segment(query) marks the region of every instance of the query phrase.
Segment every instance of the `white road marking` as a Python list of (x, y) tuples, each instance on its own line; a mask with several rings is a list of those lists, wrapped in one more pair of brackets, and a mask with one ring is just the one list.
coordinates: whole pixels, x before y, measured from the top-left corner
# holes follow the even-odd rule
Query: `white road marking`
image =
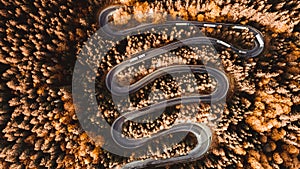
[(231, 28), (235, 29), (248, 30), (248, 28), (243, 26), (234, 26)]
[(260, 35), (258, 34), (257, 33), (256, 37), (259, 43), (260, 43), (260, 47), (264, 47), (264, 42)]
[(140, 55), (139, 54), (138, 58), (142, 58), (146, 55), (144, 54)]
[(247, 52), (239, 50), (239, 54), (240, 53), (246, 54)]
[(130, 59), (130, 62), (133, 62), (139, 59), (137, 57), (133, 57), (135, 58)]
[(231, 47), (232, 46), (227, 43), (219, 40), (217, 40), (217, 43), (221, 44), (227, 47)]
[(218, 25), (212, 24), (204, 24), (205, 27), (212, 27), (214, 28)]
[(189, 23), (177, 23), (174, 25), (181, 26), (189, 25)]

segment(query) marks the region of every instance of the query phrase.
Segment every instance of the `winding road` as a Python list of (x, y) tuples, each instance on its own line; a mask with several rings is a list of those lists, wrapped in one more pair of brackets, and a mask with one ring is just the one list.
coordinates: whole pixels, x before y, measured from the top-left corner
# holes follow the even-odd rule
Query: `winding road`
[(116, 75), (127, 68), (128, 65), (132, 66), (167, 52), (178, 48), (184, 45), (203, 44), (207, 44), (220, 45), (233, 50), (243, 57), (256, 57), (264, 50), (264, 42), (262, 34), (256, 29), (250, 26), (224, 23), (205, 23), (194, 21), (167, 21), (162, 24), (144, 24), (124, 30), (116, 31), (109, 26), (108, 20), (115, 10), (122, 6), (112, 6), (103, 10), (99, 16), (99, 22), (102, 30), (110, 36), (130, 36), (135, 33), (144, 31), (152, 28), (170, 26), (195, 26), (199, 28), (206, 27), (216, 28), (220, 25), (223, 27), (229, 27), (234, 30), (248, 30), (255, 36), (254, 47), (249, 50), (245, 50), (239, 49), (228, 43), (218, 39), (209, 37), (194, 37), (171, 43), (162, 47), (142, 52), (135, 55), (112, 68), (106, 76), (106, 85), (109, 91), (115, 96), (124, 96), (136, 92), (144, 86), (164, 75), (168, 74), (168, 72), (175, 73), (189, 72), (196, 73), (207, 73), (215, 79), (217, 83), (216, 89), (211, 94), (203, 95), (198, 94), (179, 97), (160, 102), (143, 108), (137, 111), (128, 112), (118, 117), (113, 123), (111, 129), (111, 135), (116, 144), (122, 148), (134, 150), (138, 150), (153, 140), (163, 136), (180, 134), (184, 132), (193, 134), (197, 140), (197, 144), (186, 156), (182, 156), (158, 160), (150, 159), (135, 161), (127, 164), (122, 168), (134, 168), (157, 167), (183, 162), (194, 161), (204, 156), (209, 150), (212, 140), (212, 132), (210, 128), (204, 124), (190, 123), (181, 123), (173, 126), (167, 130), (163, 130), (146, 138), (133, 139), (133, 138), (122, 137), (122, 127), (125, 122), (139, 118), (163, 108), (180, 104), (199, 103), (199, 101), (207, 103), (215, 103), (225, 98), (229, 89), (229, 82), (224, 72), (218, 69), (201, 65), (176, 65), (160, 68), (129, 86), (122, 86), (116, 79)]

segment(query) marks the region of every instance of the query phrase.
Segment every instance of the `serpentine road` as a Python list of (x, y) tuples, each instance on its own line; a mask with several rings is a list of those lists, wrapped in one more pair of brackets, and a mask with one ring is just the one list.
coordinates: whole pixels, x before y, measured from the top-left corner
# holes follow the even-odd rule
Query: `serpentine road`
[(171, 50), (175, 49), (184, 45), (201, 44), (207, 44), (220, 45), (233, 50), (243, 57), (256, 57), (264, 50), (264, 42), (262, 34), (257, 30), (251, 26), (221, 23), (205, 23), (194, 21), (168, 21), (162, 24), (142, 24), (138, 26), (124, 30), (116, 31), (111, 28), (108, 23), (109, 16), (111, 16), (115, 10), (122, 6), (112, 6), (103, 10), (99, 16), (99, 22), (102, 30), (110, 36), (122, 36), (126, 37), (132, 35), (133, 33), (140, 32), (153, 28), (169, 26), (195, 26), (200, 28), (205, 27), (215, 28), (221, 25), (223, 27), (228, 27), (234, 30), (249, 30), (255, 37), (255, 46), (249, 50), (245, 50), (239, 49), (230, 44), (218, 39), (209, 37), (194, 37), (171, 43), (162, 47), (139, 53), (112, 68), (106, 76), (106, 85), (110, 92), (115, 96), (125, 96), (137, 91), (157, 78), (168, 73), (165, 72), (178, 73), (184, 72), (203, 73), (207, 73), (216, 79), (217, 85), (215, 90), (211, 94), (203, 95), (199, 95), (183, 96), (179, 98), (175, 98), (160, 102), (143, 108), (137, 111), (134, 111), (123, 114), (114, 121), (111, 128), (111, 135), (116, 144), (122, 148), (134, 150), (142, 147), (152, 140), (163, 136), (173, 134), (173, 135), (185, 132), (193, 133), (197, 140), (197, 144), (186, 156), (182, 156), (157, 160), (151, 159), (135, 161), (127, 164), (122, 168), (133, 168), (156, 167), (168, 165), (182, 162), (193, 161), (201, 158), (209, 150), (212, 140), (212, 133), (210, 128), (202, 124), (190, 123), (181, 123), (173, 126), (167, 130), (163, 130), (147, 138), (141, 138), (137, 139), (122, 137), (122, 127), (125, 122), (136, 119), (163, 108), (173, 106), (178, 104), (197, 103), (201, 102), (214, 103), (219, 101), (225, 98), (229, 88), (229, 82), (224, 72), (214, 68), (201, 65), (175, 65), (161, 68), (146, 76), (134, 83), (128, 86), (123, 86), (116, 81), (115, 75), (116, 75), (130, 65), (135, 65)]

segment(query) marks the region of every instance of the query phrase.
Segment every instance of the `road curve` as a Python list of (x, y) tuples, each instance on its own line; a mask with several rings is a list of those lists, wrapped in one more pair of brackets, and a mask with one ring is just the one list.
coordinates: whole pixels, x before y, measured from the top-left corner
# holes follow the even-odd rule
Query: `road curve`
[(212, 23), (208, 22), (188, 21), (181, 21), (183, 20), (177, 21), (167, 21), (162, 24), (157, 24), (147, 23), (141, 24), (135, 27), (124, 30), (118, 31), (113, 30), (110, 26), (109, 22), (108, 21), (109, 16), (111, 16), (115, 10), (121, 7), (123, 7), (119, 5), (114, 5), (116, 6), (111, 6), (105, 9), (100, 13), (99, 18), (99, 23), (102, 30), (106, 33), (111, 36), (122, 36), (131, 35), (137, 32), (141, 32), (144, 30), (149, 30), (154, 27), (158, 27), (173, 26), (181, 27), (188, 26), (192, 26), (199, 27), (199, 29), (205, 27), (215, 28), (219, 26), (226, 27), (230, 28), (234, 30), (249, 30), (249, 32), (252, 32), (255, 37), (255, 42), (254, 40), (255, 45), (252, 49), (248, 50), (239, 49), (228, 43), (218, 39), (214, 38), (209, 38), (212, 44), (216, 44), (230, 48), (234, 51), (238, 53), (242, 56), (251, 57), (255, 57), (257, 56), (263, 51), (264, 47), (264, 39), (262, 33), (253, 27), (246, 25), (242, 25), (226, 23)]
[(150, 29), (154, 27), (177, 26), (195, 26), (200, 28), (205, 27), (210, 27), (214, 28), (220, 25), (234, 29), (246, 29), (253, 33), (255, 37), (255, 46), (249, 50), (245, 50), (239, 49), (228, 43), (215, 38), (205, 37), (194, 37), (171, 43), (162, 47), (139, 53), (131, 57), (132, 58), (117, 65), (110, 70), (106, 76), (106, 85), (109, 91), (115, 96), (124, 96), (137, 91), (154, 80), (168, 73), (179, 73), (184, 72), (203, 73), (207, 73), (217, 81), (217, 87), (211, 94), (203, 95), (199, 95), (183, 96), (179, 98), (175, 98), (164, 101), (148, 106), (136, 111), (127, 112), (118, 117), (113, 123), (111, 127), (111, 134), (115, 143), (122, 148), (133, 150), (138, 150), (153, 140), (163, 136), (171, 134), (175, 135), (182, 132), (191, 133), (197, 138), (197, 144), (194, 149), (189, 152), (186, 156), (181, 156), (168, 159), (155, 160), (151, 159), (136, 161), (127, 164), (122, 168), (142, 168), (163, 166), (177, 163), (197, 160), (202, 157), (209, 149), (211, 144), (212, 134), (210, 128), (202, 124), (190, 123), (183, 123), (172, 126), (170, 129), (161, 131), (148, 138), (133, 139), (122, 136), (122, 127), (125, 122), (144, 116), (159, 109), (172, 106), (179, 104), (197, 103), (202, 102), (215, 103), (225, 98), (229, 88), (229, 82), (224, 72), (217, 69), (200, 65), (175, 65), (161, 68), (146, 76), (134, 83), (127, 86), (123, 86), (116, 81), (116, 75), (127, 67), (135, 65), (171, 50), (175, 49), (184, 45), (201, 44), (208, 44), (219, 45), (230, 48), (243, 57), (256, 57), (264, 50), (264, 42), (262, 34), (257, 30), (250, 26), (222, 23), (205, 23), (193, 21), (168, 21), (162, 24), (144, 24), (124, 30), (116, 31), (111, 28), (108, 23), (108, 17), (117, 9), (122, 6), (112, 6), (103, 10), (99, 16), (99, 23), (103, 31), (110, 36), (129, 36), (138, 32), (142, 32)]

